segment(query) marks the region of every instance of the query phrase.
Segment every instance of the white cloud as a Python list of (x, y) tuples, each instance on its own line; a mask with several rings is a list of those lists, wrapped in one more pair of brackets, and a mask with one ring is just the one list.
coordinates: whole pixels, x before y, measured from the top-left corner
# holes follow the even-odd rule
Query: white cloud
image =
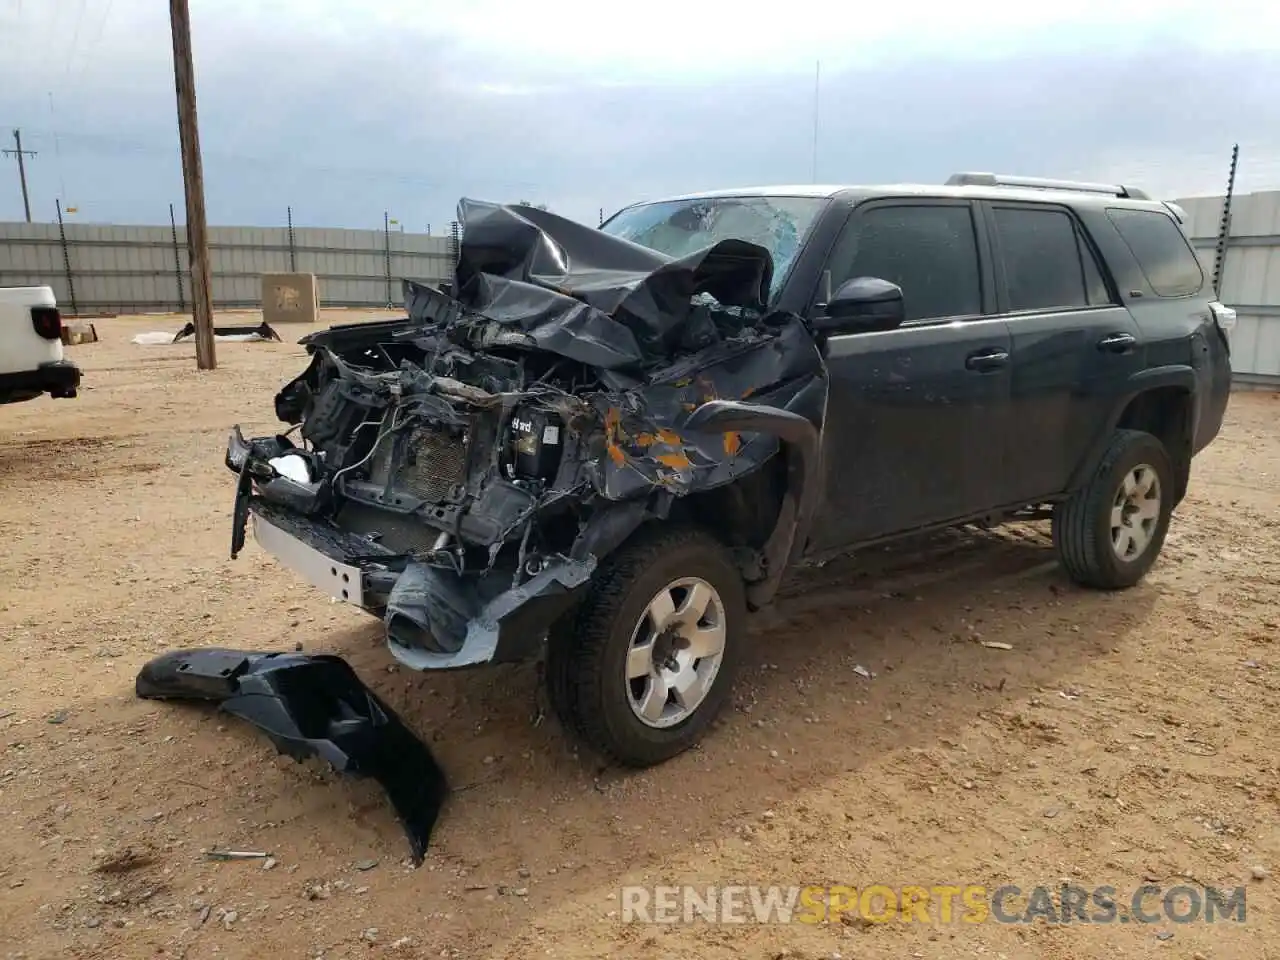
[[(389, 49), (417, 43), (423, 60), (458, 59), (480, 68), (479, 83), (513, 83), (512, 75), (553, 75), (591, 82), (719, 79), (784, 72), (810, 72), (817, 58), (829, 69), (943, 54), (964, 59), (993, 59), (1042, 49), (1125, 50), (1177, 39), (1211, 51), (1280, 49), (1280, 5), (1262, 0), (1075, 0), (1071, 2), (900, 0), (889, 3), (841, 3), (830, 0), (650, 0), (638, 4), (592, 0), (374, 0), (191, 0), (197, 57), (214, 63), (248, 46), (268, 56), (273, 45), (285, 52), (301, 41), (319, 42), (318, 54), (342, 48)], [(167, 7), (157, 0), (26, 0), (0, 0), (0, 24), (18, 41), (0, 66), (0, 76), (35, 77), (48, 86), (67, 58), (100, 60), (93, 74), (109, 80), (169, 59)]]
[[(279, 223), (286, 203), (306, 222), (368, 225), (390, 207), (408, 224), (447, 221), (459, 194), (511, 200), (525, 196), (584, 219), (637, 198), (697, 189), (808, 178), (811, 165), (814, 60), (823, 61), (819, 177), (848, 181), (938, 180), (959, 168), (1133, 181), (1167, 195), (1217, 188), (1233, 139), (1245, 146), (1240, 182), (1252, 189), (1278, 184), (1280, 56), (1280, 4), (1175, 0), (1078, 0), (1070, 4), (901, 0), (871, 7), (827, 0), (648, 0), (644, 3), (490, 0), (191, 0), (210, 217), (221, 222)], [(167, 4), (160, 0), (112, 0), (80, 0), (0, 1), (0, 133), (17, 124), (40, 157), (28, 169), (42, 211), (61, 193), (98, 219), (166, 221), (169, 201), (180, 201)], [(21, 210), (0, 166), (0, 220)]]
[[(1177, 38), (1219, 50), (1237, 47), (1280, 49), (1280, 8), (1264, 0), (1075, 0), (1071, 4), (1002, 0), (945, 3), (938, 0), (898, 0), (889, 4), (839, 3), (832, 0), (647, 0), (637, 3), (566, 0), (526, 3), (513, 0), (388, 0), (364, 5), (345, 0), (281, 0), (272, 7), (283, 16), (291, 12), (325, 30), (338, 23), (366, 34), (385, 30), (455, 42), (471, 54), (492, 57), (520, 69), (585, 76), (656, 78), (721, 76), (810, 68), (818, 56), (836, 67), (942, 52), (975, 59), (1003, 56), (1028, 48), (1070, 46), (1135, 48), (1157, 38)], [(246, 0), (236, 0), (236, 6), (259, 18), (259, 6)], [(205, 0), (207, 4), (226, 11), (226, 0)]]

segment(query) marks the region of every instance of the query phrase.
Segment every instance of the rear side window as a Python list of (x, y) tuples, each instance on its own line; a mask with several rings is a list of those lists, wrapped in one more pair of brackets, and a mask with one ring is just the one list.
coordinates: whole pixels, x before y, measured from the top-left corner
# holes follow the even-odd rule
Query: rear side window
[(1199, 292), (1203, 285), (1204, 277), (1199, 262), (1179, 228), (1170, 216), (1156, 211), (1109, 208), (1106, 213), (1132, 253), (1153, 291), (1161, 297), (1181, 297)]
[(907, 321), (978, 315), (982, 313), (981, 283), (973, 217), (969, 205), (877, 205), (860, 211), (831, 258), (833, 287), (855, 277), (876, 277), (896, 284), (902, 289)]
[(1049, 208), (995, 207), (994, 215), (1001, 257), (1004, 268), (1010, 310), (1017, 311), (1081, 308), (1108, 303), (1109, 296), (1091, 251), (1084, 244), (1074, 220), (1063, 210)]

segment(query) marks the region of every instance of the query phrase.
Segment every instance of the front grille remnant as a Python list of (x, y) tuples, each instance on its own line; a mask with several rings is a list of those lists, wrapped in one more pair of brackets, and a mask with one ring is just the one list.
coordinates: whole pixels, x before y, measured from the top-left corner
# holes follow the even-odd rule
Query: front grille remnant
[(404, 489), (414, 496), (429, 502), (437, 502), (447, 498), (455, 486), (464, 484), (468, 454), (463, 435), (433, 427), (420, 427), (414, 429), (405, 443), (404, 452), (392, 485)]

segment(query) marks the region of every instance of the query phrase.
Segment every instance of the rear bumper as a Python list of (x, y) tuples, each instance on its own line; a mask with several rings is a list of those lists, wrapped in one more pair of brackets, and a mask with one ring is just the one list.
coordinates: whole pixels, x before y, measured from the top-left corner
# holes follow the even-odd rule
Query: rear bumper
[(55, 398), (73, 398), (77, 395), (82, 373), (72, 361), (62, 360), (41, 364), (36, 369), (5, 373), (0, 373), (0, 400), (24, 400), (47, 394)]
[(1230, 359), (1230, 347), (1226, 332), (1216, 325), (1213, 333), (1205, 337), (1205, 347), (1202, 354), (1196, 356), (1201, 361), (1195, 365), (1199, 382), (1198, 387), (1199, 401), (1192, 445), (1193, 454), (1197, 454), (1216, 438), (1221, 429), (1232, 390), (1233, 374)]
[[(412, 559), (394, 555), (370, 539), (341, 531), (324, 521), (307, 518), (255, 497), (249, 501), (249, 519), (258, 545), (330, 598), (382, 615), (394, 588)], [(397, 660), (414, 670), (439, 670), (526, 660), (536, 655), (552, 623), (575, 602), (594, 571), (595, 562), (566, 560), (552, 564), (520, 585), (496, 595), (468, 620), (461, 644), (454, 652), (407, 645), (388, 635), (388, 647)], [(427, 601), (453, 608), (469, 606), (471, 598), (448, 588), (447, 583), (437, 581), (432, 588), (438, 592)]]

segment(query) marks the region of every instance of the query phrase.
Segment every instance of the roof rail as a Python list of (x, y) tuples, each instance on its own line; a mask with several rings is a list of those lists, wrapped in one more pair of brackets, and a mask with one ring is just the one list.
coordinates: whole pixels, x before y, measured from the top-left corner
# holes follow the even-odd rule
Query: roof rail
[(952, 175), (946, 182), (948, 186), (998, 186), (1094, 193), (1138, 200), (1150, 200), (1150, 196), (1143, 190), (1119, 184), (1110, 184), (1003, 175), (980, 172), (963, 172)]
[(1187, 215), (1185, 209), (1179, 204), (1169, 201), (1164, 201), (1163, 204), (1173, 214), (1175, 218), (1180, 224), (1187, 225), (1188, 221)]

